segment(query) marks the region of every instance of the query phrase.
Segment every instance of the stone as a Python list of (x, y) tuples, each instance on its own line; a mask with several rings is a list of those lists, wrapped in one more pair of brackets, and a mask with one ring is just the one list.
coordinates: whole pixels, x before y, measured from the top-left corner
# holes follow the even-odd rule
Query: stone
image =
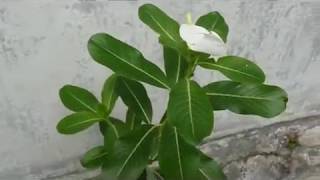
[(207, 140), (207, 142), (201, 146), (204, 152), (218, 161), (222, 166), (229, 180), (316, 180), (320, 180), (320, 116), (297, 119), (290, 122), (282, 122), (264, 127), (241, 132)]
[(299, 138), (298, 140), (301, 145), (311, 147), (315, 146), (319, 146), (320, 144), (320, 126), (315, 127), (310, 129), (307, 129)]

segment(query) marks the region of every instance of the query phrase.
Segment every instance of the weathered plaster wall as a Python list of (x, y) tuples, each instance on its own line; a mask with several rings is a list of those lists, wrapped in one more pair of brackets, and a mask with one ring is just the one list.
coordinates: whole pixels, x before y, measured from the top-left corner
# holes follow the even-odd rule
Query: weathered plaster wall
[[(116, 36), (140, 49), (146, 56), (158, 65), (162, 65), (160, 47), (157, 42), (156, 35), (138, 20), (137, 13), (137, 7), (146, 2), (152, 2), (157, 4), (180, 22), (184, 22), (184, 14), (190, 10), (195, 17), (209, 11), (216, 10), (220, 11), (225, 17), (230, 26), (229, 47), (229, 53), (246, 57), (254, 60), (266, 71), (268, 82), (282, 86), (288, 91), (290, 100), (288, 106), (288, 110), (278, 118), (271, 120), (265, 120), (255, 117), (246, 117), (224, 112), (216, 113), (216, 131), (222, 134), (232, 131), (261, 126), (279, 120), (289, 120), (294, 118), (317, 114), (320, 108), (320, 80), (319, 76), (320, 62), (320, 0), (262, 0), (258, 1), (248, 0), (181, 0), (177, 1), (161, 0), (144, 1), (96, 0), (0, 0), (0, 158), (0, 179), (9, 180), (34, 180), (79, 171), (80, 167), (77, 159), (87, 149), (101, 140), (95, 128), (74, 136), (63, 136), (56, 133), (55, 126), (59, 119), (69, 113), (60, 103), (57, 94), (60, 87), (67, 83), (71, 83), (88, 88), (98, 96), (105, 77), (110, 75), (111, 71), (95, 63), (90, 59), (86, 49), (86, 42), (92, 33), (104, 31)], [(155, 119), (159, 119), (166, 105), (168, 95), (162, 90), (149, 87), (149, 94), (154, 105), (155, 113)], [(221, 75), (199, 69), (196, 74), (196, 78), (203, 84), (221, 78)], [(124, 111), (123, 105), (119, 105), (113, 113), (118, 117), (123, 117)]]

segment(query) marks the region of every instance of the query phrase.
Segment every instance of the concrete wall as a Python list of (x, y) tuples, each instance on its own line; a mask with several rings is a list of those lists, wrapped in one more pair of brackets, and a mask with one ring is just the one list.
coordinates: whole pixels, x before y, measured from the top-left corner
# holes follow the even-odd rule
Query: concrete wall
[[(216, 113), (216, 132), (224, 134), (232, 131), (262, 126), (280, 120), (285, 120), (317, 114), (320, 108), (320, 6), (319, 0), (178, 0), (129, 1), (111, 0), (0, 0), (0, 158), (0, 180), (35, 180), (80, 171), (78, 157), (93, 145), (99, 143), (102, 139), (94, 128), (74, 136), (63, 136), (56, 133), (55, 126), (59, 119), (70, 112), (63, 107), (58, 98), (58, 91), (60, 87), (67, 83), (78, 85), (89, 89), (98, 96), (104, 80), (112, 72), (90, 60), (86, 47), (87, 39), (95, 32), (107, 32), (131, 44), (141, 50), (147, 58), (162, 66), (160, 47), (156, 35), (138, 20), (137, 13), (138, 6), (146, 2), (152, 2), (158, 5), (179, 21), (183, 23), (185, 13), (191, 11), (195, 18), (209, 11), (218, 10), (223, 14), (230, 26), (229, 47), (229, 54), (243, 56), (253, 60), (265, 70), (269, 83), (280, 85), (288, 91), (290, 98), (287, 111), (273, 120), (267, 120), (251, 116), (241, 116), (225, 112)], [(165, 91), (147, 86), (155, 109), (155, 119), (159, 119), (167, 103), (167, 95)], [(203, 84), (223, 77), (219, 74), (202, 70), (198, 70), (195, 77)], [(123, 117), (125, 110), (124, 106), (119, 104), (113, 113), (117, 117)]]

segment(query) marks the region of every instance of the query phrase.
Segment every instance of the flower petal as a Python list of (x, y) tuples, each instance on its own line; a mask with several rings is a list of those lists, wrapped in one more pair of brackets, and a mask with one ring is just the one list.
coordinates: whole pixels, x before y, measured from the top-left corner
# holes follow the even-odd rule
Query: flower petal
[(200, 26), (188, 24), (182, 24), (179, 31), (180, 31), (180, 35), (182, 39), (186, 42), (189, 48), (195, 51), (206, 53), (211, 55), (212, 56), (222, 56), (226, 55), (226, 45), (218, 34), (212, 31), (209, 32), (209, 31), (204, 28)]
[(203, 38), (204, 34), (208, 34), (210, 32), (205, 29), (205, 28), (198, 26), (190, 24), (182, 24), (180, 27), (179, 31), (181, 38), (187, 42), (196, 42), (200, 39)]

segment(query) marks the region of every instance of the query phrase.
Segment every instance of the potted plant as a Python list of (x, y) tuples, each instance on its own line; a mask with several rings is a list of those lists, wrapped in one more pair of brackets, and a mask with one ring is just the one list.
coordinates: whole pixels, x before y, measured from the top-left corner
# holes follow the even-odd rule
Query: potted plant
[[(214, 126), (214, 111), (227, 110), (240, 114), (256, 115), (268, 118), (274, 117), (284, 111), (287, 101), (287, 93), (279, 87), (265, 84), (265, 73), (254, 63), (242, 57), (227, 55), (226, 50), (228, 27), (223, 17), (217, 12), (211, 12), (202, 16), (193, 25), (189, 17), (189, 23), (180, 25), (156, 6), (151, 4), (144, 4), (139, 9), (139, 18), (159, 35), (159, 41), (163, 47), (165, 73), (158, 67), (144, 57), (140, 51), (108, 34), (100, 33), (93, 35), (88, 42), (88, 49), (91, 56), (95, 61), (111, 69), (114, 73), (106, 80), (102, 89), (100, 101), (90, 92), (82, 88), (70, 85), (63, 86), (60, 91), (60, 98), (64, 105), (74, 113), (63, 118), (57, 125), (57, 130), (63, 134), (74, 134), (86, 129), (95, 124), (99, 124), (101, 133), (104, 137), (104, 144), (88, 151), (80, 161), (84, 168), (102, 168), (101, 175), (96, 179), (115, 180), (151, 180), (155, 179), (176, 180), (222, 180), (227, 178), (216, 161), (206, 155), (197, 147), (202, 140), (211, 134)], [(152, 118), (152, 108), (150, 99), (142, 82), (168, 90), (169, 98), (167, 109), (159, 123), (155, 122)], [(192, 79), (194, 70), (199, 67), (220, 72), (230, 80), (213, 82), (203, 87)], [(115, 104), (119, 97), (128, 108), (125, 120), (120, 120), (110, 115)]]

